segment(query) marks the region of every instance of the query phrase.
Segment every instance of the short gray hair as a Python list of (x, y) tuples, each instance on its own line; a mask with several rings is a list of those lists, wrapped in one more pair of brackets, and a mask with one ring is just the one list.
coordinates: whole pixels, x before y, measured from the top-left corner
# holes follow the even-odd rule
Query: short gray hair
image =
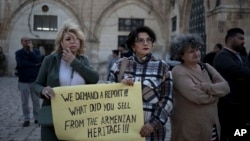
[(201, 48), (201, 47), (204, 43), (202, 39), (198, 34), (194, 33), (185, 33), (187, 34), (182, 34), (175, 36), (171, 42), (170, 49), (170, 54), (172, 59), (175, 60), (182, 62), (183, 62), (182, 58), (181, 58), (182, 56), (191, 44), (191, 48)]

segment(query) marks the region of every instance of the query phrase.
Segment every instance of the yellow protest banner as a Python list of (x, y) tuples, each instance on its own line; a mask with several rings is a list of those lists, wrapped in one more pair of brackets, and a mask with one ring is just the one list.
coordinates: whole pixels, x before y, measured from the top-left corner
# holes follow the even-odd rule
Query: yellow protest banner
[(121, 83), (107, 84), (82, 85), (74, 86), (57, 87), (53, 89), (56, 94), (55, 98), (51, 98), (53, 121), (54, 125), (56, 134), (58, 138), (62, 140), (91, 141), (104, 141), (131, 140), (142, 141), (146, 139), (140, 136), (139, 132), (144, 123), (142, 100), (141, 84), (137, 82), (132, 86), (128, 86)]

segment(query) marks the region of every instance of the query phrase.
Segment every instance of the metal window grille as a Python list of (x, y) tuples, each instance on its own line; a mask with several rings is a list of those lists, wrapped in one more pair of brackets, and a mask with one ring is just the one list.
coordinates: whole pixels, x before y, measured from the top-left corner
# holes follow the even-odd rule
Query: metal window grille
[(200, 35), (204, 42), (204, 44), (201, 49), (201, 54), (202, 58), (204, 57), (206, 49), (206, 40), (205, 23), (205, 16), (204, 1), (202, 0), (193, 0), (192, 3), (190, 18), (189, 25), (189, 32), (192, 33), (196, 33)]
[(57, 31), (57, 16), (49, 15), (50, 16), (44, 15), (34, 15), (34, 25), (33, 27), (34, 31)]

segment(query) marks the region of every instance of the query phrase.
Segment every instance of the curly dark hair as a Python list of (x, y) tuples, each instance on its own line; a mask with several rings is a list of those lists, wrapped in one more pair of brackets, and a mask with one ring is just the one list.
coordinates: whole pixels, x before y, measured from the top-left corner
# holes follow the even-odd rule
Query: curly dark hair
[(154, 31), (150, 28), (146, 26), (142, 26), (138, 27), (131, 31), (128, 36), (126, 42), (128, 49), (133, 51), (132, 46), (133, 46), (135, 41), (138, 36), (138, 34), (144, 32), (148, 34), (152, 40), (152, 42), (153, 44), (156, 40), (156, 36)]
[(201, 48), (201, 47), (204, 43), (202, 39), (198, 34), (194, 33), (185, 33), (187, 34), (182, 34), (175, 36), (171, 42), (170, 49), (170, 54), (172, 59), (175, 60), (182, 62), (183, 62), (182, 58), (181, 58), (182, 56), (191, 44), (192, 49), (193, 48)]

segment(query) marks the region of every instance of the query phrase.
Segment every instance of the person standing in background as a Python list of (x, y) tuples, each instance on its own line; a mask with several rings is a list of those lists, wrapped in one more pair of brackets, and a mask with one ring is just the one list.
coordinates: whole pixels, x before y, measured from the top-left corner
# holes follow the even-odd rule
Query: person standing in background
[[(64, 24), (62, 28), (59, 31), (55, 40), (55, 46), (56, 50), (51, 54), (46, 56), (44, 59), (35, 82), (34, 89), (37, 95), (39, 95), (43, 100), (42, 106), (50, 106), (51, 104), (50, 99), (56, 96), (53, 90), (54, 87), (65, 86), (81, 85), (88, 84), (96, 84), (99, 79), (99, 75), (97, 71), (91, 66), (87, 57), (83, 55), (85, 46), (84, 35), (82, 31), (79, 26), (71, 22)], [(41, 141), (57, 141), (59, 140), (56, 136), (53, 124), (52, 126), (45, 125), (41, 125)], [(46, 116), (45, 114), (40, 116)]]
[(120, 44), (118, 47), (119, 52), (119, 56), (120, 58), (125, 57), (129, 57), (133, 55), (133, 52), (131, 50), (127, 50), (126, 46), (124, 45), (126, 44)]
[(175, 66), (181, 63), (182, 62), (177, 61), (172, 59), (170, 55), (170, 52), (167, 52), (166, 54), (166, 58), (165, 59), (166, 63), (170, 66), (170, 70), (172, 70), (174, 66)]
[(30, 96), (33, 104), (33, 112), (34, 122), (37, 123), (38, 111), (39, 113), (40, 107), (40, 100), (38, 96), (36, 95), (32, 89), (33, 84), (34, 86), (34, 80), (35, 82), (41, 63), (41, 55), (39, 50), (33, 47), (32, 40), (28, 37), (22, 37), (21, 39), (21, 43), (23, 47), (23, 48), (15, 52), (17, 66), (16, 68), (18, 72), (18, 87), (21, 93), (22, 111), (23, 111), (24, 119), (23, 127), (25, 127), (29, 126), (31, 117), (30, 116), (29, 100)]
[[(230, 28), (227, 32), (225, 39), (225, 46), (214, 59), (214, 66), (221, 75), (226, 79), (229, 84), (231, 90), (229, 94), (219, 99), (218, 108), (219, 116), (221, 127), (221, 141), (238, 141), (243, 139), (245, 137), (234, 137), (234, 132), (235, 134), (236, 129), (245, 129), (247, 122), (250, 118), (250, 88), (249, 90), (250, 84), (250, 70), (249, 65), (247, 59), (244, 59), (244, 56), (241, 55), (241, 51), (243, 50), (245, 42), (244, 31), (240, 28)], [(248, 137), (247, 141), (250, 140)]]
[(4, 75), (6, 68), (7, 64), (6, 61), (6, 57), (4, 53), (3, 49), (0, 45), (0, 76)]
[(119, 50), (112, 50), (112, 55), (109, 60), (108, 65), (108, 71), (107, 71), (109, 75), (110, 71), (110, 70), (113, 65), (119, 58)]
[(212, 52), (209, 53), (205, 55), (203, 59), (203, 63), (208, 63), (212, 66), (213, 66), (213, 62), (214, 58), (218, 52), (222, 49), (222, 45), (219, 43), (217, 43), (214, 47)]

